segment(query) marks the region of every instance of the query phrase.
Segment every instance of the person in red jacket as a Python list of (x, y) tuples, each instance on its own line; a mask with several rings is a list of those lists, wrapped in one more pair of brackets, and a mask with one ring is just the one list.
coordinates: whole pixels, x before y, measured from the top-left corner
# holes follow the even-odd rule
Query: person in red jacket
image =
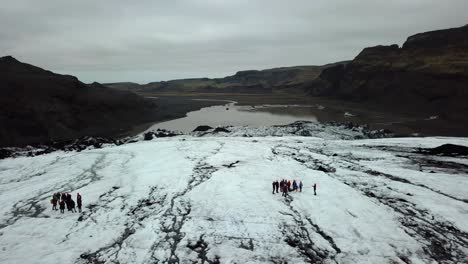
[(314, 195), (316, 195), (317, 184), (315, 182), (313, 186), (314, 191)]

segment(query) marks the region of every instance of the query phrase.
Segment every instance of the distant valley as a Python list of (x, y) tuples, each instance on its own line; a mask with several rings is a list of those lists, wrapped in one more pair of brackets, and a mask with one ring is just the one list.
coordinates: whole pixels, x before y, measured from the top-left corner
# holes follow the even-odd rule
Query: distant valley
[(315, 107), (312, 114), (321, 122), (333, 121), (366, 124), (375, 129), (388, 129), (399, 135), (423, 135), (468, 136), (468, 31), (468, 25), (464, 27), (421, 33), (409, 37), (402, 47), (395, 45), (366, 48), (352, 60), (318, 66), (300, 66), (269, 69), (240, 71), (231, 76), (213, 79), (201, 78), (153, 82), (142, 84), (128, 82), (99, 84), (100, 83), (85, 84), (73, 76), (57, 74), (19, 61), (9, 56), (0, 58), (0, 146), (18, 146), (74, 139), (85, 136), (119, 137), (139, 132), (153, 123), (183, 117), (186, 113), (206, 106), (224, 104), (218, 101), (193, 101), (194, 98), (232, 100), (241, 105), (284, 104), (307, 105)]
[[(326, 115), (322, 120), (350, 121), (369, 124), (377, 128), (388, 128), (403, 134), (420, 133), (427, 135), (449, 135), (464, 136), (468, 135), (468, 89), (468, 25), (463, 27), (420, 33), (409, 37), (401, 48), (397, 45), (381, 46), (366, 48), (352, 60), (318, 66), (303, 66), (258, 70), (241, 71), (231, 76), (215, 79), (203, 78), (153, 82), (147, 84), (125, 83), (108, 83), (107, 86), (121, 90), (129, 90), (147, 96), (186, 96), (236, 100), (241, 104), (253, 105), (265, 103), (270, 104), (303, 104), (322, 105), (333, 111), (334, 115)], [(360, 117), (350, 118), (338, 117), (337, 112), (358, 112)]]
[(322, 70), (337, 65), (333, 64), (318, 66), (303, 66), (285, 67), (262, 70), (252, 70), (240, 71), (231, 76), (213, 79), (207, 78), (184, 79), (158, 82), (151, 82), (147, 84), (125, 83), (107, 83), (104, 85), (121, 90), (129, 90), (141, 93), (150, 93), (167, 94), (182, 93), (186, 94), (195, 93), (236, 93), (259, 94), (270, 93), (293, 92), (299, 92), (304, 91), (308, 84), (317, 78), (321, 74)]

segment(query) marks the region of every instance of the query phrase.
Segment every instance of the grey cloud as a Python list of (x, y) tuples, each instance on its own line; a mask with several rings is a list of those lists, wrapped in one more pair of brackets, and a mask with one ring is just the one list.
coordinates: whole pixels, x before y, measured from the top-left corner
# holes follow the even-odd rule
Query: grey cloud
[(75, 75), (84, 81), (129, 81), (144, 82), (189, 77), (216, 77), (232, 74), (238, 70), (309, 64), (321, 64), (354, 58), (364, 47), (382, 44), (402, 44), (409, 35), (430, 30), (461, 26), (467, 23), (468, 0), (439, 1), (431, 0), (394, 1), (372, 0), (357, 1), (341, 0), (299, 0), (295, 1), (267, 0), (254, 1), (190, 0), (157, 1), (143, 0), (130, 2), (122, 0), (106, 1), (83, 0), (79, 1), (47, 0), (3, 1), (0, 11), (0, 49), (4, 55), (10, 54), (21, 60), (55, 71)]

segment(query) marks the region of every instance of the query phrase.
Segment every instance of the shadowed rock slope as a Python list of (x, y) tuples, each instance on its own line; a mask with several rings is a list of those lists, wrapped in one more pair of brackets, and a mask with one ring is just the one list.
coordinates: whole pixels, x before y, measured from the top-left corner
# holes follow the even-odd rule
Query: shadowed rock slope
[(468, 25), (458, 28), (440, 30), (417, 34), (409, 37), (401, 48), (397, 45), (385, 46), (378, 46), (364, 49), (352, 62), (337, 65), (323, 70), (319, 77), (308, 89), (311, 95), (328, 96), (349, 100), (368, 103), (394, 111), (404, 111), (432, 113), (442, 118), (449, 118), (455, 121), (466, 120), (465, 115), (468, 111), (468, 89)]
[(113, 90), (97, 83), (89, 85), (82, 83), (74, 76), (56, 74), (34, 66), (20, 62), (12, 57), (8, 56), (0, 58), (0, 147), (44, 143), (52, 141), (68, 140), (84, 136), (116, 136), (136, 125), (152, 120), (156, 105), (133, 93)]

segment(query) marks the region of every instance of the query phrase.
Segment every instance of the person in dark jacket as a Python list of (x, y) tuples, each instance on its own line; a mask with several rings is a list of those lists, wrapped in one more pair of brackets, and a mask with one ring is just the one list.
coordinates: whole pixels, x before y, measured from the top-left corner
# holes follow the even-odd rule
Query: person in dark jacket
[(68, 194), (67, 192), (65, 201), (67, 208), (68, 211), (72, 211), (73, 208), (74, 210), (74, 205), (72, 209), (72, 196), (69, 192)]
[(275, 184), (276, 184), (274, 180), (272, 183), (273, 192), (272, 190), (273, 195), (275, 192)]
[(285, 184), (283, 184), (283, 192), (282, 196), (286, 197), (288, 194), (288, 186), (285, 182)]
[(292, 184), (293, 188), (293, 191), (297, 191), (297, 187), (298, 189), (297, 184), (297, 183), (294, 179)]
[(52, 210), (58, 210), (57, 208), (57, 204), (58, 202), (56, 198), (55, 194), (54, 194), (51, 200), (52, 206), (53, 204)]
[(276, 179), (275, 184), (276, 193), (278, 193), (279, 185), (278, 179), (277, 181)]
[(75, 205), (75, 201), (74, 203), (73, 199), (70, 199), (69, 204), (70, 210), (71, 212), (76, 213)]
[(314, 195), (318, 195), (316, 193), (317, 185), (315, 182), (313, 186), (314, 191)]
[(61, 196), (61, 200), (65, 202), (67, 197), (66, 194), (67, 193), (62, 193)]
[(81, 213), (82, 211), (82, 198), (80, 194), (78, 192), (77, 194), (77, 202), (78, 212)]
[(302, 181), (300, 181), (299, 185), (299, 189), (301, 193), (302, 191), (303, 184)]
[(65, 201), (63, 200), (61, 200), (59, 205), (60, 211), (63, 215), (65, 208)]
[(60, 201), (61, 195), (58, 191), (57, 193), (53, 193), (55, 194), (53, 195), (57, 201), (58, 204)]

